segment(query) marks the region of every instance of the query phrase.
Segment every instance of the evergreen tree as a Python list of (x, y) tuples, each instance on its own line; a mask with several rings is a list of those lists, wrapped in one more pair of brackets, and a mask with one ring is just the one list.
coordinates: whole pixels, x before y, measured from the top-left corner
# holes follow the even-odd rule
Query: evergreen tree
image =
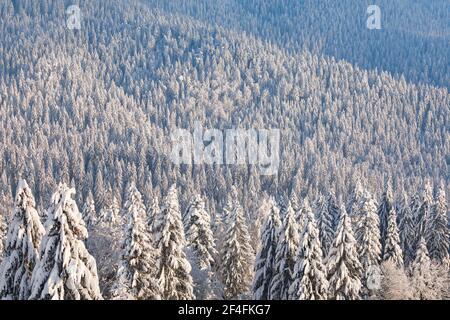
[(398, 268), (403, 267), (403, 254), (400, 245), (400, 239), (397, 225), (396, 210), (392, 207), (388, 215), (388, 221), (386, 239), (385, 245), (383, 253), (383, 261), (392, 261)]
[(95, 208), (95, 203), (92, 194), (89, 192), (87, 199), (82, 211), (82, 217), (89, 232), (94, 224), (95, 225), (97, 218), (97, 216)]
[(416, 230), (414, 222), (414, 218), (413, 213), (410, 207), (407, 195), (404, 192), (402, 201), (400, 211), (401, 209), (399, 228), (399, 232), (401, 248), (403, 252), (405, 265), (409, 265), (414, 259), (415, 251), (415, 240), (416, 236), (415, 234)]
[(1, 264), (4, 253), (5, 248), (4, 248), (6, 240), (7, 235), (7, 231), (6, 218), (0, 212), (0, 262)]
[(154, 245), (155, 243), (154, 236), (154, 232), (156, 220), (157, 216), (158, 217), (160, 209), (158, 197), (154, 196), (151, 201), (151, 203), (147, 210), (147, 225), (148, 229), (152, 236), (152, 241)]
[(433, 196), (432, 187), (429, 181), (426, 181), (423, 189), (422, 196), (419, 208), (416, 212), (416, 229), (417, 241), (420, 241), (422, 237), (426, 240), (432, 235), (427, 236), (426, 232), (431, 230), (428, 225), (431, 221), (432, 210), (433, 206)]
[(393, 199), (392, 183), (390, 178), (387, 178), (385, 184), (385, 188), (379, 205), (378, 212), (379, 217), (380, 221), (380, 236), (382, 248), (382, 252), (384, 252), (387, 239), (388, 227), (388, 218), (389, 214), (394, 207), (393, 205), (394, 197)]
[(334, 219), (331, 213), (328, 209), (329, 208), (328, 203), (323, 196), (320, 196), (316, 203), (316, 215), (318, 224), (319, 236), (323, 254), (325, 258), (326, 257), (333, 242), (334, 238)]
[(218, 255), (215, 246), (215, 242), (211, 228), (211, 219), (209, 214), (206, 210), (204, 201), (198, 194), (192, 201), (189, 206), (185, 216), (186, 226), (186, 237), (188, 244), (188, 251), (192, 256), (192, 260), (191, 264), (193, 268), (192, 273), (195, 285), (194, 290), (195, 295), (199, 300), (211, 299), (215, 298), (217, 293), (217, 284), (214, 283), (215, 279), (214, 277), (215, 259)]
[(380, 237), (379, 218), (377, 212), (377, 204), (370, 194), (367, 191), (360, 200), (362, 204), (358, 205), (360, 209), (359, 213), (362, 218), (358, 223), (356, 235), (358, 246), (358, 253), (364, 274), (362, 279), (363, 287), (362, 294), (371, 296), (375, 293), (372, 292), (370, 283), (372, 272), (379, 270), (379, 265), (381, 258), (381, 248)]
[(300, 237), (300, 241), (297, 259), (294, 270), (294, 281), (291, 286), (289, 292), (291, 299), (310, 300), (323, 300), (327, 299), (328, 285), (326, 269), (323, 263), (323, 257), (319, 238), (319, 234), (314, 216), (310, 207), (307, 199), (303, 203), (304, 227)]
[(433, 209), (432, 214), (426, 235), (427, 245), (429, 250), (430, 258), (440, 263), (449, 263), (449, 246), (450, 234), (448, 226), (449, 225), (448, 218), (447, 204), (444, 186), (442, 182), (439, 188)]
[(32, 277), (32, 287), (30, 299), (73, 300), (81, 300), (102, 299), (100, 292), (95, 259), (91, 256), (85, 247), (84, 242), (88, 236), (85, 225), (77, 206), (72, 197), (75, 193), (75, 189), (70, 189), (64, 184), (60, 184), (58, 189), (52, 197), (52, 204), (48, 212), (46, 224), (46, 233), (42, 241), (40, 253), (40, 260), (34, 269)]
[(288, 204), (278, 238), (278, 242), (276, 250), (275, 263), (275, 273), (272, 280), (270, 291), (270, 300), (287, 300), (289, 297), (289, 289), (294, 280), (294, 271), (299, 241), (298, 226), (295, 218), (295, 214), (292, 206)]
[(261, 245), (257, 256), (254, 270), (255, 276), (253, 283), (253, 299), (258, 300), (268, 300), (270, 296), (270, 287), (275, 271), (275, 259), (279, 233), (281, 225), (279, 210), (273, 198), (269, 199), (269, 213), (267, 216), (266, 221), (261, 234)]
[(158, 267), (158, 277), (162, 293), (161, 298), (167, 300), (188, 300), (194, 298), (193, 289), (193, 281), (190, 274), (191, 270), (191, 266), (186, 256), (185, 251), (186, 241), (182, 223), (176, 186), (172, 184), (163, 202), (163, 204), (155, 222), (155, 241), (156, 247), (159, 252)]
[(39, 249), (41, 241), (45, 231), (41, 223), (39, 215), (35, 208), (35, 201), (31, 191), (25, 180), (21, 180), (18, 185), (12, 219), (9, 226), (5, 250), (4, 258), (0, 266), (0, 299), (13, 300), (25, 300), (29, 298), (31, 287), (31, 279), (33, 270), (39, 259)]
[(432, 288), (433, 282), (431, 271), (431, 262), (429, 257), (428, 252), (423, 236), (419, 242), (415, 257), (415, 259), (412, 264), (412, 278), (411, 282), (414, 298), (422, 300), (434, 299), (434, 293)]
[(148, 232), (146, 220), (146, 210), (140, 193), (133, 184), (129, 188), (127, 194), (124, 214), (128, 221), (126, 226), (124, 242), (122, 246), (123, 252), (117, 276), (117, 284), (113, 291), (113, 296), (117, 299), (124, 299), (149, 300), (160, 299), (160, 288), (157, 279), (156, 254), (151, 242), (150, 234)]
[(236, 203), (234, 209), (230, 214), (228, 221), (229, 225), (225, 236), (222, 257), (222, 276), (224, 288), (224, 295), (225, 299), (236, 299), (241, 297), (247, 295), (250, 288), (252, 278), (252, 267), (254, 258), (250, 242), (250, 237), (244, 216), (244, 212), (240, 204)]
[[(337, 203), (335, 193), (334, 191), (330, 191), (327, 200), (327, 202), (328, 216), (333, 219), (333, 230), (335, 231), (340, 220), (340, 216), (339, 207)], [(333, 235), (334, 237), (334, 232)]]
[(361, 288), (361, 280), (362, 266), (358, 259), (357, 248), (357, 243), (352, 233), (351, 223), (344, 206), (341, 206), (341, 216), (333, 245), (330, 250), (327, 260), (327, 267), (329, 283), (329, 298), (339, 300), (354, 300), (359, 299)]

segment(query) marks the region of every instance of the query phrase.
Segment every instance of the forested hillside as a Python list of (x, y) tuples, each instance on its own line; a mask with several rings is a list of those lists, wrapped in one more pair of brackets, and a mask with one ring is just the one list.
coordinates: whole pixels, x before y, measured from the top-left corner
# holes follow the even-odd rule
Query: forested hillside
[[(413, 277), (413, 261), (419, 269), (424, 259), (447, 260), (442, 252), (448, 252), (447, 203), (444, 196), (450, 192), (450, 126), (448, 1), (416, 1), (409, 13), (398, 14), (410, 6), (405, 2), (383, 1), (383, 29), (372, 34), (365, 27), (365, 1), (321, 1), (245, 1), (79, 0), (4, 0), (0, 2), (0, 198), (0, 235), (6, 232), (18, 213), (46, 221), (46, 228), (58, 228), (67, 215), (68, 242), (60, 245), (80, 249), (82, 262), (80, 271), (90, 275), (84, 293), (54, 289), (59, 298), (83, 299), (112, 298), (235, 298), (246, 297), (282, 299), (395, 297), (392, 284), (387, 283), (382, 295), (364, 287), (364, 269), (383, 260), (385, 272), (393, 277), (403, 277), (402, 289), (425, 298), (446, 296), (446, 289), (423, 293), (418, 269)], [(192, 130), (196, 120), (205, 128), (276, 128), (281, 130), (280, 167), (276, 175), (263, 176), (251, 165), (175, 165), (170, 158), (172, 133), (178, 128)], [(182, 281), (198, 283), (177, 292), (156, 287), (152, 276), (141, 280), (146, 289), (125, 289), (134, 272), (124, 256), (133, 254), (135, 244), (144, 251), (154, 245), (161, 251), (133, 258), (142, 259), (146, 271), (157, 260), (176, 255), (178, 270), (164, 269), (168, 276), (181, 273)], [(34, 271), (20, 293), (34, 299), (49, 298), (45, 269), (51, 264), (52, 244), (58, 241), (35, 226), (31, 235), (37, 255), (39, 242), (49, 255), (33, 259)], [(302, 293), (304, 265), (310, 258), (324, 277), (314, 293)], [(68, 30), (65, 9), (75, 1), (83, 13), (81, 30)], [(258, 280), (258, 268), (268, 252), (275, 255), (271, 269), (278, 280)], [(189, 225), (199, 222), (209, 236), (211, 223), (218, 239), (199, 244)], [(345, 259), (351, 274), (345, 293), (340, 292), (337, 267)], [(203, 257), (198, 271), (192, 261), (200, 245), (213, 257)], [(295, 279), (285, 279), (284, 261), (289, 261)], [(445, 243), (434, 243), (431, 236), (436, 225)], [(235, 279), (232, 270), (246, 270), (247, 279)], [(356, 251), (365, 240), (372, 253)], [(349, 256), (341, 257), (341, 246), (351, 246)], [(379, 228), (382, 233), (375, 244), (370, 240)], [(327, 286), (334, 286), (332, 297), (324, 296)], [(408, 291), (403, 285), (410, 281), (416, 289)], [(214, 269), (218, 259), (225, 266), (223, 270)], [(167, 239), (176, 239), (177, 246), (167, 245)], [(351, 244), (339, 242), (341, 237), (351, 239)], [(408, 25), (419, 20), (417, 30)], [(403, 275), (394, 275), (401, 264)], [(433, 282), (440, 277), (436, 266)], [(316, 259), (327, 255), (328, 263)], [(280, 239), (277, 230), (287, 230)], [(27, 201), (15, 195), (25, 193)], [(134, 243), (138, 234), (143, 243)], [(236, 260), (235, 251), (244, 255)], [(236, 249), (237, 242), (247, 244)]]

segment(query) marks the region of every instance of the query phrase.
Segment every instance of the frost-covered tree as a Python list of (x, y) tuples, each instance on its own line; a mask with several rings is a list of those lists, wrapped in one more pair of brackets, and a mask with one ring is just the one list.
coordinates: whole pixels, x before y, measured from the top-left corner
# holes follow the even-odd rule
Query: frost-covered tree
[(358, 259), (357, 244), (352, 232), (351, 222), (347, 214), (344, 206), (341, 206), (341, 216), (334, 241), (327, 258), (327, 271), (329, 283), (329, 299), (344, 300), (354, 300), (359, 299), (361, 288), (361, 279), (362, 269), (361, 264)]
[(416, 236), (415, 234), (416, 230), (414, 220), (413, 212), (410, 207), (408, 196), (404, 193), (400, 208), (400, 215), (399, 232), (401, 248), (403, 252), (403, 256), (404, 262), (406, 266), (410, 264), (410, 262), (414, 260), (415, 252), (415, 240)]
[(24, 300), (28, 299), (31, 289), (31, 279), (33, 270), (39, 259), (39, 250), (41, 241), (44, 234), (45, 230), (41, 223), (39, 215), (35, 208), (35, 201), (32, 193), (25, 180), (21, 180), (18, 185), (16, 193), (13, 215), (8, 230), (4, 256), (3, 260), (0, 266), (0, 299), (13, 300)]
[(429, 226), (430, 221), (431, 223), (433, 204), (433, 193), (432, 186), (430, 181), (426, 181), (422, 192), (422, 196), (420, 200), (420, 204), (418, 210), (416, 210), (416, 215), (415, 219), (416, 223), (417, 247), (422, 237), (426, 240), (432, 236), (427, 234), (427, 230), (432, 234), (432, 230)]
[(69, 188), (64, 184), (60, 184), (57, 191), (52, 195), (51, 206), (47, 212), (46, 233), (42, 240), (39, 263), (35, 266), (32, 277), (32, 287), (30, 299), (73, 300), (81, 300), (102, 299), (100, 292), (96, 263), (95, 259), (88, 253), (84, 243), (88, 235), (84, 222), (76, 204), (72, 197), (75, 193), (74, 188)]
[(303, 204), (304, 226), (300, 238), (297, 258), (294, 270), (294, 281), (290, 287), (289, 291), (290, 299), (294, 300), (298, 299), (303, 300), (323, 300), (327, 299), (328, 289), (327, 273), (323, 261), (323, 256), (320, 243), (319, 234), (314, 216), (306, 198)]
[(197, 299), (206, 300), (217, 298), (218, 290), (214, 272), (215, 268), (215, 259), (218, 254), (216, 250), (214, 237), (211, 228), (211, 219), (209, 214), (205, 208), (205, 203), (199, 194), (191, 202), (186, 213), (185, 218), (186, 237), (188, 245), (187, 245), (192, 267), (192, 274), (194, 282), (194, 293)]
[(153, 245), (155, 241), (154, 238), (154, 232), (156, 217), (157, 219), (160, 209), (158, 197), (154, 196), (152, 199), (150, 204), (147, 209), (147, 224), (149, 232), (151, 233), (152, 239)]
[(328, 209), (329, 208), (328, 203), (323, 196), (320, 196), (316, 202), (315, 208), (316, 212), (316, 216), (319, 233), (320, 242), (322, 247), (322, 251), (325, 258), (326, 257), (333, 242), (334, 238), (334, 218), (332, 214)]
[(400, 239), (397, 224), (397, 217), (395, 209), (394, 210), (393, 206), (388, 214), (388, 221), (386, 238), (384, 250), (382, 254), (383, 261), (391, 261), (397, 265), (398, 268), (403, 267), (404, 262), (403, 259), (403, 255), (402, 250), (400, 244)]
[(90, 231), (92, 227), (97, 221), (97, 216), (95, 208), (95, 202), (93, 197), (91, 193), (89, 191), (89, 193), (84, 206), (82, 210), (82, 216), (88, 231)]
[(146, 210), (140, 193), (137, 189), (134, 184), (129, 186), (126, 197), (125, 209), (124, 214), (127, 219), (127, 223), (124, 234), (124, 241), (122, 247), (123, 251), (117, 275), (117, 282), (113, 290), (113, 297), (116, 299), (122, 299), (151, 300), (160, 299), (161, 295), (161, 290), (157, 279), (156, 252), (152, 245), (150, 235), (148, 231), (146, 219)]
[(362, 217), (360, 207), (366, 192), (362, 186), (360, 179), (358, 178), (347, 202), (346, 209), (348, 214), (352, 221), (352, 226), (355, 231), (359, 223), (359, 221), (364, 218)]
[(377, 204), (370, 194), (366, 192), (360, 200), (361, 204), (359, 205), (361, 218), (358, 223), (356, 235), (358, 246), (358, 251), (359, 259), (361, 263), (363, 271), (363, 276), (362, 281), (363, 287), (362, 294), (372, 296), (374, 293), (371, 286), (368, 282), (372, 276), (371, 272), (379, 269), (379, 265), (381, 258), (381, 248), (380, 237), (379, 218), (377, 212)]
[(162, 292), (161, 297), (166, 300), (186, 300), (194, 298), (193, 289), (193, 281), (190, 274), (191, 270), (191, 266), (185, 254), (186, 241), (182, 223), (178, 197), (176, 186), (172, 184), (163, 202), (162, 207), (155, 221), (155, 241), (156, 247), (159, 252), (158, 265), (158, 278)]
[(394, 199), (392, 187), (392, 182), (390, 178), (387, 178), (385, 182), (384, 191), (382, 195), (381, 200), (379, 204), (378, 213), (380, 221), (380, 236), (383, 253), (384, 252), (384, 248), (386, 244), (387, 239), (389, 214), (394, 207), (393, 203)]
[[(340, 213), (339, 206), (336, 199), (335, 191), (333, 190), (329, 192), (327, 199), (327, 204), (328, 216), (332, 219), (333, 223), (333, 230), (335, 231), (340, 220)], [(334, 232), (333, 235), (334, 237)]]
[(228, 221), (229, 225), (225, 236), (222, 255), (222, 279), (224, 287), (224, 299), (237, 299), (248, 295), (253, 277), (252, 269), (254, 260), (254, 254), (250, 242), (250, 237), (246, 223), (243, 210), (239, 203), (236, 203), (234, 209), (230, 214)]
[(3, 214), (0, 213), (0, 262), (1, 264), (4, 253), (4, 246), (6, 241), (7, 231), (6, 219)]
[(258, 300), (268, 300), (270, 297), (270, 286), (275, 273), (275, 259), (279, 233), (281, 222), (279, 214), (279, 210), (274, 199), (272, 197), (269, 201), (269, 212), (267, 215), (266, 221), (262, 229), (260, 242), (261, 242), (260, 248), (256, 259), (254, 271), (255, 275), (252, 289), (253, 295), (253, 299)]
[(426, 234), (426, 240), (429, 252), (430, 258), (435, 261), (441, 263), (449, 263), (449, 246), (450, 236), (447, 203), (443, 182), (439, 187), (428, 226)]
[(429, 257), (425, 239), (422, 237), (418, 245), (416, 253), (415, 258), (411, 266), (411, 271), (412, 275), (411, 282), (414, 298), (422, 300), (436, 299), (435, 293), (433, 289), (433, 279), (431, 265), (431, 261)]
[(285, 216), (283, 218), (283, 222), (279, 233), (275, 259), (275, 273), (272, 280), (270, 291), (270, 300), (287, 300), (289, 297), (289, 289), (294, 280), (294, 272), (299, 242), (298, 226), (295, 217), (295, 213), (290, 203), (288, 203)]
[(381, 263), (381, 269), (380, 290), (377, 290), (378, 293), (377, 298), (385, 300), (408, 300), (412, 298), (412, 294), (411, 285), (410, 281), (403, 267), (398, 267), (394, 262), (390, 261), (386, 261)]

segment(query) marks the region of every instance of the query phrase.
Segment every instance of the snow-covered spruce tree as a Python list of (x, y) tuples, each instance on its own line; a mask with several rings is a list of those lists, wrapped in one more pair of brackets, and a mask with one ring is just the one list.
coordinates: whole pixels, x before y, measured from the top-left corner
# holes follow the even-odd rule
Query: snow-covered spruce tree
[(1, 212), (0, 214), (0, 262), (1, 264), (4, 253), (4, 246), (6, 241), (7, 231), (6, 218)]
[(433, 289), (433, 279), (431, 265), (431, 261), (429, 257), (427, 248), (426, 243), (423, 237), (422, 237), (418, 245), (416, 253), (415, 258), (411, 266), (411, 282), (413, 293), (415, 299), (424, 300), (436, 299), (435, 293)]
[(347, 214), (344, 206), (341, 206), (341, 216), (334, 241), (327, 258), (327, 271), (329, 283), (329, 299), (344, 300), (355, 300), (360, 298), (362, 266), (358, 259), (357, 248), (357, 243), (353, 235), (351, 226), (351, 222)]
[(334, 238), (334, 219), (329, 210), (328, 209), (328, 203), (323, 196), (320, 196), (316, 202), (315, 208), (316, 212), (316, 217), (318, 226), (320, 242), (322, 247), (322, 251), (325, 258), (326, 257), (333, 242)]
[(352, 225), (353, 230), (356, 230), (357, 226), (358, 226), (360, 221), (364, 217), (361, 215), (361, 211), (360, 207), (366, 192), (362, 187), (360, 179), (358, 178), (352, 191), (346, 205), (347, 213), (351, 219)]
[(152, 245), (151, 240), (146, 221), (146, 210), (140, 193), (132, 183), (128, 189), (126, 196), (126, 200), (124, 212), (127, 222), (124, 233), (124, 241), (122, 247), (123, 250), (117, 275), (117, 282), (112, 291), (114, 299), (135, 300), (151, 300), (160, 299), (161, 295), (161, 290), (157, 280), (156, 253)]
[(269, 300), (270, 287), (275, 271), (275, 263), (276, 249), (278, 241), (279, 231), (281, 224), (279, 213), (279, 210), (274, 199), (272, 197), (269, 201), (269, 213), (267, 216), (266, 221), (261, 234), (261, 245), (256, 259), (254, 271), (255, 275), (252, 289), (253, 295), (253, 299), (258, 300)]
[(222, 257), (222, 277), (224, 288), (224, 299), (237, 299), (248, 296), (251, 283), (253, 277), (253, 270), (254, 254), (250, 242), (250, 237), (247, 226), (245, 221), (244, 212), (240, 204), (236, 202), (234, 210), (230, 214), (228, 221), (229, 225), (225, 236)]
[(86, 202), (82, 210), (82, 217), (89, 232), (93, 226), (96, 222), (97, 220), (97, 216), (95, 208), (95, 202), (91, 192), (89, 192)]
[(380, 237), (379, 218), (377, 212), (377, 204), (370, 194), (367, 191), (360, 200), (361, 204), (359, 205), (361, 218), (358, 223), (356, 235), (358, 246), (358, 251), (359, 259), (361, 263), (363, 271), (362, 284), (362, 296), (373, 296), (375, 293), (372, 288), (368, 283), (374, 270), (379, 270), (379, 265), (381, 258), (381, 248)]
[(336, 200), (335, 192), (333, 190), (329, 192), (327, 199), (327, 204), (328, 216), (332, 218), (333, 224), (333, 230), (335, 231), (340, 220), (340, 216), (339, 207)]
[(155, 222), (160, 210), (159, 202), (158, 197), (154, 196), (151, 201), (150, 205), (147, 209), (147, 226), (152, 238), (153, 246), (155, 242), (154, 235)]
[(301, 233), (296, 264), (294, 270), (294, 281), (290, 287), (289, 291), (290, 299), (295, 300), (323, 300), (327, 299), (328, 289), (328, 285), (326, 269), (323, 263), (323, 257), (319, 237), (319, 233), (317, 228), (315, 219), (307, 199), (303, 203), (304, 227)]
[(88, 236), (84, 222), (76, 204), (72, 197), (75, 193), (74, 188), (69, 188), (64, 184), (60, 184), (57, 191), (53, 194), (46, 222), (46, 233), (41, 243), (40, 260), (34, 269), (32, 277), (32, 287), (30, 299), (73, 300), (81, 300), (102, 299), (100, 292), (96, 263), (95, 259), (91, 256), (85, 247), (84, 242)]
[(192, 275), (194, 283), (194, 293), (197, 299), (204, 300), (209, 300), (217, 298), (218, 290), (218, 286), (215, 280), (215, 259), (218, 254), (216, 250), (214, 237), (211, 228), (211, 219), (209, 214), (205, 208), (205, 203), (199, 194), (190, 203), (185, 217), (186, 237), (188, 245), (188, 256), (191, 256)]
[(289, 289), (293, 282), (294, 272), (299, 241), (298, 225), (297, 224), (294, 211), (290, 204), (288, 203), (286, 211), (278, 238), (278, 243), (276, 248), (275, 265), (275, 273), (272, 280), (270, 291), (270, 300), (289, 300)]
[(155, 239), (156, 247), (159, 252), (158, 265), (158, 278), (162, 292), (161, 297), (166, 300), (188, 300), (194, 298), (193, 289), (193, 281), (190, 274), (191, 270), (191, 266), (186, 256), (185, 251), (186, 241), (182, 223), (176, 186), (172, 184), (163, 202), (162, 207), (155, 221)]
[(383, 193), (379, 204), (378, 213), (380, 221), (380, 236), (382, 248), (382, 252), (384, 252), (384, 248), (386, 243), (386, 239), (388, 231), (388, 218), (389, 214), (394, 207), (393, 203), (394, 199), (392, 187), (392, 183), (390, 178), (387, 178), (385, 182), (384, 192)]
[(395, 264), (400, 268), (403, 267), (404, 262), (403, 261), (403, 255), (402, 250), (400, 244), (400, 239), (397, 225), (396, 210), (392, 207), (388, 215), (388, 227), (386, 236), (386, 240), (384, 250), (382, 254), (383, 261), (391, 261)]
[(441, 182), (433, 208), (432, 215), (431, 215), (426, 234), (426, 240), (429, 252), (430, 258), (439, 263), (449, 263), (449, 246), (450, 234), (448, 226), (448, 217), (447, 204), (444, 185)]
[(409, 205), (409, 201), (408, 196), (404, 192), (402, 201), (400, 211), (401, 209), (400, 217), (399, 230), (400, 242), (403, 253), (403, 255), (405, 266), (407, 266), (414, 260), (415, 252), (415, 234), (416, 230), (414, 222), (414, 218), (413, 213)]
[(31, 191), (25, 180), (21, 180), (18, 185), (15, 200), (13, 215), (8, 230), (4, 258), (0, 266), (0, 299), (5, 300), (24, 300), (28, 299), (31, 289), (31, 279), (33, 270), (39, 258), (39, 247), (45, 230), (41, 223), (39, 215), (35, 208), (35, 201)]
[(420, 241), (422, 237), (426, 240), (432, 236), (425, 233), (428, 231), (432, 231), (432, 229), (428, 227), (431, 220), (432, 211), (433, 207), (433, 193), (431, 183), (426, 180), (423, 190), (419, 208), (416, 212), (416, 218), (415, 216), (416, 224), (417, 246)]

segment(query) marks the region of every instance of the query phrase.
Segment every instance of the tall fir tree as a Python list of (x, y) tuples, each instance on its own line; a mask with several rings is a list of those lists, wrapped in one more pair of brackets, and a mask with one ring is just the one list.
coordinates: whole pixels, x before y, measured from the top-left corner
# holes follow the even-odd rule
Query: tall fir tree
[(386, 244), (387, 239), (388, 227), (388, 220), (389, 214), (394, 207), (393, 203), (394, 199), (392, 187), (392, 182), (390, 177), (386, 179), (384, 189), (381, 200), (379, 204), (378, 212), (380, 223), (380, 235), (382, 250), (384, 253), (384, 248)]
[(82, 210), (82, 217), (89, 232), (96, 223), (97, 221), (97, 216), (95, 206), (95, 202), (91, 192), (89, 192), (84, 206)]
[(360, 298), (361, 288), (361, 282), (362, 266), (358, 259), (357, 244), (352, 231), (351, 222), (347, 214), (344, 206), (341, 206), (341, 216), (333, 245), (327, 258), (327, 271), (329, 283), (329, 299), (344, 300), (355, 300)]
[(415, 299), (424, 300), (428, 300), (434, 298), (432, 273), (431, 264), (427, 248), (425, 239), (422, 237), (419, 242), (417, 247), (417, 251), (413, 262), (411, 266), (411, 271), (412, 275), (411, 280), (411, 286), (413, 291), (413, 295)]
[(289, 300), (289, 289), (294, 280), (294, 271), (296, 260), (299, 241), (298, 225), (295, 216), (295, 212), (290, 204), (288, 202), (285, 216), (284, 216), (283, 221), (278, 238), (278, 242), (276, 250), (275, 263), (275, 273), (271, 283), (270, 294), (270, 300)]
[(41, 223), (39, 215), (35, 208), (35, 201), (32, 192), (25, 180), (21, 180), (18, 185), (16, 194), (13, 214), (8, 230), (5, 251), (3, 260), (0, 266), (0, 299), (13, 300), (25, 300), (29, 298), (31, 287), (31, 279), (33, 270), (39, 259), (39, 250), (41, 241), (44, 234), (45, 230)]
[(356, 233), (356, 237), (358, 245), (358, 251), (359, 259), (361, 263), (363, 271), (362, 284), (362, 295), (367, 296), (373, 296), (375, 292), (370, 284), (372, 273), (378, 271), (381, 258), (381, 245), (380, 238), (379, 217), (377, 213), (377, 206), (376, 202), (368, 192), (365, 192), (363, 196), (360, 199), (359, 212), (358, 214), (363, 218), (358, 221)]
[(216, 267), (215, 260), (218, 254), (216, 250), (215, 241), (211, 228), (211, 218), (205, 207), (205, 203), (200, 195), (196, 195), (189, 205), (185, 218), (186, 237), (188, 245), (187, 247), (191, 257), (191, 263), (193, 270), (192, 274), (194, 282), (194, 293), (197, 299), (206, 300), (217, 298), (219, 288), (215, 280), (215, 276), (214, 271)]
[(400, 242), (401, 248), (403, 252), (403, 257), (405, 265), (407, 266), (414, 260), (415, 252), (415, 242), (416, 234), (415, 236), (416, 228), (414, 222), (413, 212), (410, 207), (410, 203), (408, 197), (406, 193), (404, 193), (400, 209), (401, 210), (400, 217), (399, 230)]
[(96, 261), (89, 253), (85, 247), (84, 241), (88, 238), (88, 234), (84, 222), (76, 204), (72, 197), (75, 193), (74, 188), (69, 188), (64, 184), (60, 184), (57, 191), (52, 196), (52, 204), (47, 212), (46, 233), (42, 241), (40, 253), (40, 260), (34, 269), (32, 277), (32, 287), (30, 299), (69, 300), (95, 300), (102, 299), (100, 292)]
[(117, 275), (117, 282), (113, 290), (113, 297), (117, 299), (134, 300), (155, 300), (161, 298), (161, 290), (157, 278), (156, 253), (152, 245), (151, 240), (146, 221), (146, 209), (142, 199), (142, 196), (133, 183), (127, 190), (124, 214), (127, 219), (124, 241), (122, 247), (123, 251)]
[(400, 244), (400, 239), (397, 224), (397, 215), (395, 209), (392, 207), (388, 214), (388, 220), (387, 231), (384, 249), (383, 254), (382, 252), (383, 257), (383, 261), (389, 261), (393, 262), (396, 266), (400, 268), (404, 266), (403, 255), (402, 250)]
[(270, 286), (275, 273), (275, 259), (279, 233), (281, 222), (279, 214), (279, 210), (273, 198), (269, 199), (269, 213), (267, 216), (266, 221), (261, 234), (261, 245), (256, 259), (254, 271), (255, 275), (253, 283), (253, 299), (258, 300), (268, 300), (270, 296)]
[(433, 195), (432, 186), (430, 182), (426, 181), (423, 188), (422, 195), (420, 202), (419, 208), (416, 212), (416, 229), (417, 241), (419, 242), (422, 237), (427, 241), (428, 236), (426, 235), (427, 230), (431, 231), (431, 228), (429, 228), (429, 224), (431, 220), (432, 211), (433, 207)]
[(448, 214), (447, 203), (444, 184), (441, 183), (437, 193), (432, 212), (426, 234), (426, 240), (429, 252), (430, 258), (435, 261), (441, 263), (449, 263), (449, 242), (450, 238)]
[(304, 226), (301, 233), (296, 264), (294, 270), (294, 281), (289, 289), (290, 299), (295, 300), (323, 300), (327, 299), (328, 289), (327, 273), (323, 261), (323, 256), (319, 238), (319, 234), (314, 216), (311, 208), (306, 198), (303, 204)]
[(250, 237), (246, 223), (243, 210), (239, 203), (236, 203), (234, 209), (230, 214), (228, 221), (229, 225), (225, 236), (222, 255), (222, 276), (224, 288), (224, 299), (237, 299), (246, 296), (249, 292), (251, 283), (253, 276), (252, 271), (254, 256), (250, 242)]
[(158, 267), (158, 277), (162, 292), (161, 299), (170, 300), (185, 300), (194, 299), (193, 286), (193, 281), (190, 274), (191, 270), (191, 266), (186, 256), (185, 250), (186, 246), (186, 241), (182, 223), (177, 190), (176, 185), (172, 185), (164, 199), (162, 207), (155, 221), (155, 241), (156, 247), (159, 252)]
[(316, 217), (318, 226), (320, 242), (322, 247), (322, 251), (325, 258), (329, 251), (329, 250), (333, 243), (335, 230), (334, 229), (334, 219), (331, 213), (328, 209), (329, 208), (328, 203), (324, 197), (320, 196), (316, 202), (315, 208), (316, 212)]

